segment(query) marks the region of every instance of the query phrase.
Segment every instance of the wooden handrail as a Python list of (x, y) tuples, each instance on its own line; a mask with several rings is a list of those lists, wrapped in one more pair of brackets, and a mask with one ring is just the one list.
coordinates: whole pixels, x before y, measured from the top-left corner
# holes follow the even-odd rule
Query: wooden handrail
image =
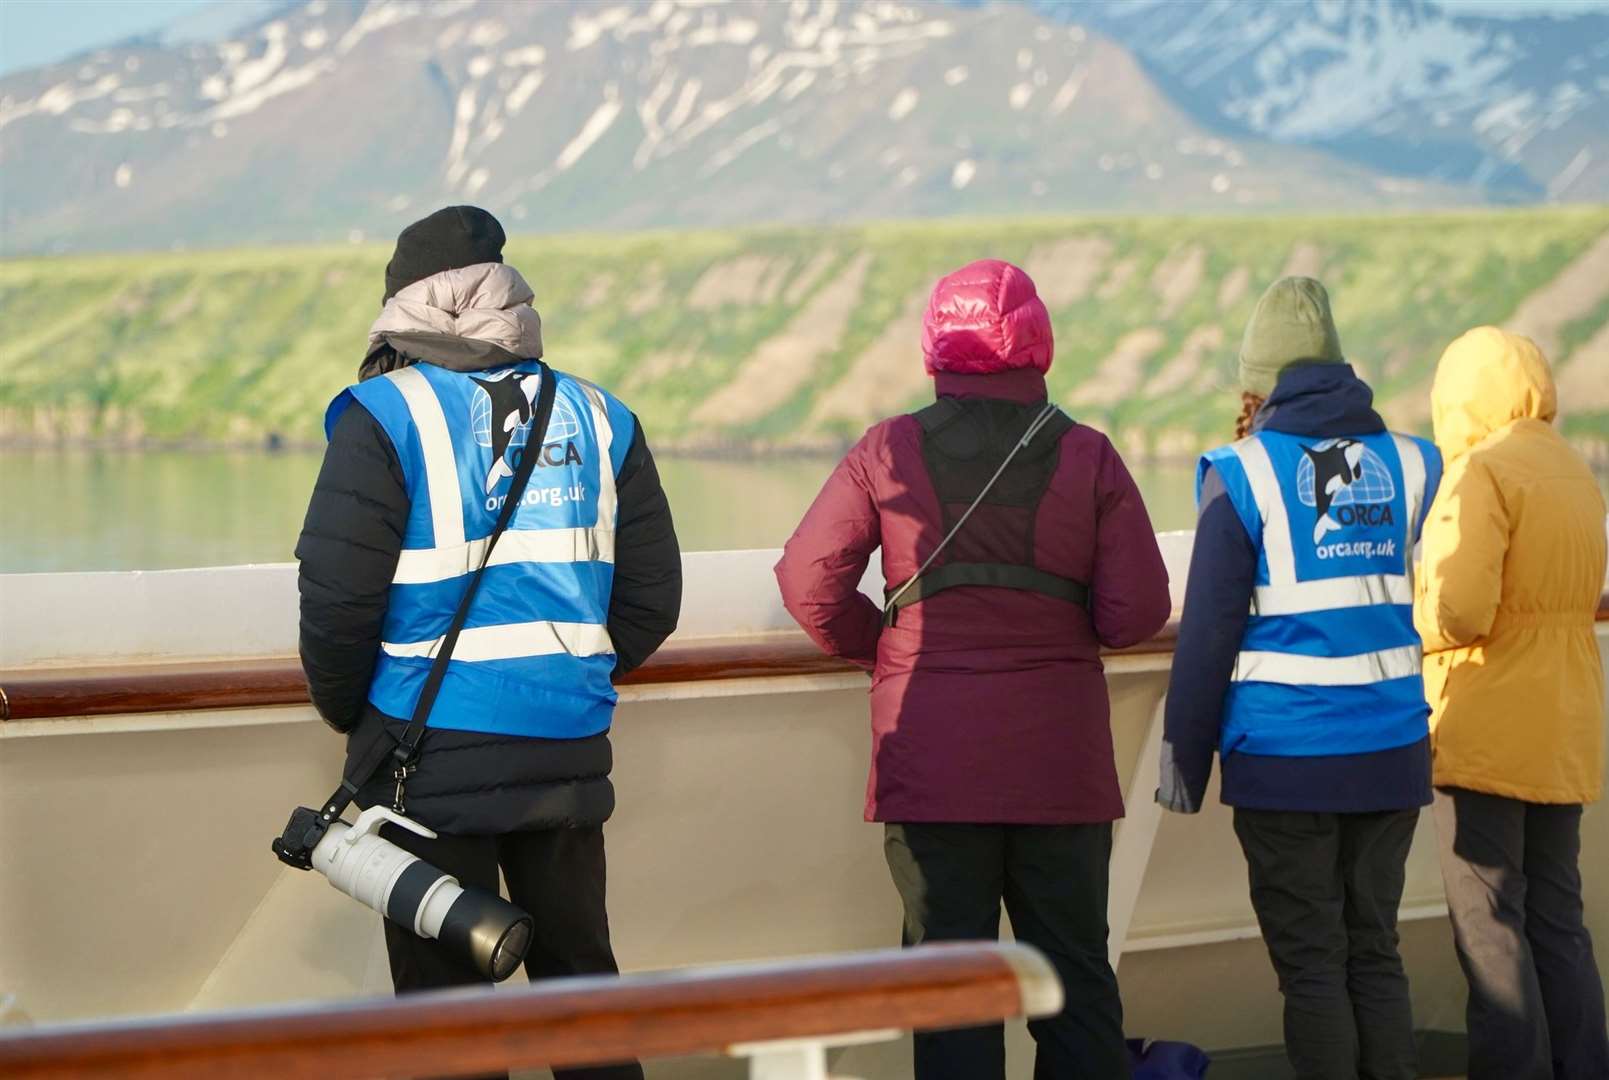
[(1030, 948), (1016, 944), (969, 943), (848, 954), (815, 960), (542, 983), (505, 991), (480, 989), (424, 993), (398, 998), (313, 1003), (248, 1011), (42, 1027), (0, 1035), (0, 1074), (12, 1080), (77, 1077), (169, 1078), (272, 1077), (283, 1080), (335, 1076), (405, 1077), (470, 1075), (516, 1068), (599, 1065), (627, 1059), (725, 1052), (733, 1046), (788, 1039), (826, 1039), (871, 1031), (933, 1029), (1055, 1014), (1062, 1006), (1061, 986), (1045, 958)]
[[(309, 704), (308, 691), (299, 662), (291, 656), (263, 659), (0, 671), (0, 720), (28, 720), (86, 716), (176, 712), (245, 707), (297, 706)], [(714, 682), (737, 679), (856, 673), (862, 670), (853, 664), (824, 655), (803, 633), (778, 633), (747, 641), (670, 642), (640, 668), (618, 681), (620, 686), (634, 686)], [(1166, 655), (1174, 651), (1179, 627), (1175, 619), (1150, 640), (1126, 649), (1103, 651), (1104, 656)], [(1609, 622), (1609, 592), (1603, 593), (1595, 616), (1599, 622)]]
[[(2, 716), (14, 720), (189, 711), (227, 708), (307, 705), (310, 699), (300, 663), (294, 656), (259, 659), (0, 671), (0, 689), (6, 702)], [(735, 679), (858, 673), (863, 670), (852, 663), (824, 655), (801, 631), (766, 635), (758, 640), (669, 643), (639, 668), (618, 681), (623, 686), (716, 682)], [(1118, 655), (1171, 653), (1178, 630), (1172, 622), (1155, 637)]]

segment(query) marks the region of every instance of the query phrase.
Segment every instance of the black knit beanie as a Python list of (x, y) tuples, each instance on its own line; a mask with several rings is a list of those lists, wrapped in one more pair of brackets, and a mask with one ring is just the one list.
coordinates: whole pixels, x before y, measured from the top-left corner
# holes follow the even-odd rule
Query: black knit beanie
[(385, 302), (408, 285), (447, 270), (491, 262), (501, 263), (505, 232), (493, 215), (477, 206), (455, 206), (442, 209), (406, 227), (399, 235), (394, 253), (385, 272)]

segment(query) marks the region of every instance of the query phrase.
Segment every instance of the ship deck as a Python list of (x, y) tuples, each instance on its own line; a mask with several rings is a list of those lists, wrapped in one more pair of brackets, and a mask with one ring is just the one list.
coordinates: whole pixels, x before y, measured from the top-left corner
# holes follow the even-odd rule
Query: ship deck
[[(0, 887), (0, 992), (36, 1023), (353, 998), (390, 989), (377, 919), (314, 876), (284, 869), (266, 851), (292, 805), (322, 796), (338, 773), (342, 747), (308, 707), (295, 664), (295, 567), (282, 565), (139, 573), (0, 576), (0, 676), (12, 717), (0, 723), (0, 848), (8, 853)], [(770, 580), (775, 551), (690, 554), (684, 625), (658, 659), (624, 687), (614, 733), (619, 811), (609, 826), (611, 917), (621, 964), (636, 972), (887, 947), (898, 939), (899, 909), (882, 860), (880, 831), (860, 820), (868, 750), (864, 674), (818, 656), (782, 612)], [(1106, 659), (1117, 758), (1129, 809), (1115, 836), (1109, 921), (1131, 1035), (1188, 1040), (1223, 1053), (1213, 1077), (1260, 1076), (1280, 1038), (1279, 996), (1247, 901), (1244, 865), (1216, 793), (1199, 817), (1164, 816), (1151, 800), (1172, 639), (1167, 636)], [(1426, 1063), (1453, 1074), (1464, 1003), (1427, 818), (1414, 842), (1402, 915), (1402, 951), (1412, 980), (1416, 1023), (1427, 1035)], [(1609, 816), (1593, 808), (1584, 823), (1582, 860), (1592, 929), (1609, 941)], [(908, 1069), (908, 1041), (841, 1049), (834, 1068), (876, 1080)], [(740, 1076), (741, 1066), (704, 1060), (657, 1065), (654, 1078)], [(1177, 596), (1185, 577), (1189, 534), (1161, 538)], [(1009, 1039), (1013, 1076), (1027, 1076), (1031, 1050), (1020, 1022)]]

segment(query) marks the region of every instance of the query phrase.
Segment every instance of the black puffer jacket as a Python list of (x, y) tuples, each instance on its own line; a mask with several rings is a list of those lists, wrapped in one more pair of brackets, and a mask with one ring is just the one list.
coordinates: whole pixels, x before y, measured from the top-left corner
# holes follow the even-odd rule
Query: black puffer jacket
[[(366, 702), (409, 508), (404, 473), (390, 440), (370, 413), (354, 402), (335, 425), (297, 547), (301, 604), (300, 651), (314, 705), (331, 727), (348, 734), (348, 765), (377, 738), (396, 740), (406, 719), (384, 716)], [(406, 804), (410, 817), (446, 834), (477, 835), (543, 828), (602, 824), (613, 812), (612, 752), (607, 733), (576, 740), (552, 740), (433, 729), (425, 737), (417, 773), (407, 779)], [(651, 452), (638, 424), (617, 482), (618, 509), (614, 575), (607, 626), (617, 654), (616, 675), (638, 667), (676, 627), (681, 597), (681, 560), (670, 509)], [(394, 785), (387, 774), (368, 782), (356, 800), (360, 806), (391, 802)]]

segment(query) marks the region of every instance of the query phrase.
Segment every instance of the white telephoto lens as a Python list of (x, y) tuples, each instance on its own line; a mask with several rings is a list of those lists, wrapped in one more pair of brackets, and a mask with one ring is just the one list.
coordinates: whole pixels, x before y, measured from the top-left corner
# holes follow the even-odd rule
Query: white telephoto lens
[(439, 941), (448, 951), (497, 982), (508, 977), (524, 959), (532, 937), (532, 918), (492, 890), (464, 887), (453, 877), (372, 831), (385, 819), (429, 838), (434, 832), (382, 808), (372, 807), (362, 813), (355, 825), (334, 821), (311, 853), (311, 864), (335, 887), (399, 926), (407, 927), (422, 937)]
[(340, 822), (332, 824), (312, 853), (313, 867), (323, 873), (334, 887), (384, 915), (392, 887), (408, 866), (418, 861), (415, 856), (380, 836), (371, 833), (361, 837), (354, 843), (343, 842), (349, 827)]
[(444, 874), (433, 883), (418, 905), (414, 926), (415, 933), (427, 938), (440, 939), (442, 925), (454, 903), (464, 894), (464, 888), (452, 877)]

